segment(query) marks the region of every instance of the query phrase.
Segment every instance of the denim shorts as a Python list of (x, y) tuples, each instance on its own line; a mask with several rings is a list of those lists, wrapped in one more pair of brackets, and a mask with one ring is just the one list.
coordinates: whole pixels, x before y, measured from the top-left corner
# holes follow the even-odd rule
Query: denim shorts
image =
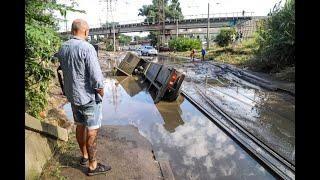
[(75, 124), (79, 125), (83, 125), (89, 129), (97, 129), (101, 127), (102, 113), (102, 102), (101, 102), (92, 101), (87, 104), (78, 106), (73, 104), (71, 104)]

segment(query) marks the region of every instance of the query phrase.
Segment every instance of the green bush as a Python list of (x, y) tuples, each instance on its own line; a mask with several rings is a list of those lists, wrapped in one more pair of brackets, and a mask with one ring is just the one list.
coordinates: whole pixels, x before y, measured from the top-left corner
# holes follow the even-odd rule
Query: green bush
[(62, 41), (58, 33), (55, 31), (57, 26), (56, 20), (52, 14), (52, 11), (56, 10), (60, 11), (62, 15), (65, 15), (67, 10), (73, 10), (71, 7), (63, 5), (57, 4), (54, 2), (47, 2), (39, 0), (26, 0), (25, 19), (25, 111), (34, 117), (39, 118), (39, 113), (44, 110), (47, 104), (47, 94), (50, 80), (54, 77), (54, 71), (51, 69), (53, 61), (53, 56), (58, 50)]
[(189, 38), (177, 37), (179, 38), (175, 38), (169, 41), (169, 45), (170, 49), (181, 52), (182, 51), (187, 51), (193, 49), (201, 49), (202, 45), (201, 40), (199, 39), (195, 39)]
[(108, 44), (107, 42), (106, 47), (106, 51), (114, 51), (114, 47), (112, 43)]
[(132, 36), (129, 36), (121, 34), (119, 37), (119, 43), (123, 45), (126, 45), (130, 43), (132, 38), (130, 37)]
[(257, 25), (257, 35), (256, 40), (259, 46), (256, 52), (257, 58), (257, 63), (261, 64), (262, 70), (268, 71), (272, 71), (276, 72), (286, 67), (295, 65), (295, 8), (295, 0), (287, 0), (283, 8), (280, 8), (280, 3), (276, 5), (271, 13), (270, 12), (271, 17), (266, 20), (260, 21)]
[(230, 44), (232, 40), (232, 36), (236, 34), (236, 30), (233, 28), (231, 29), (221, 29), (220, 33), (216, 36), (215, 42), (221, 47), (225, 47), (229, 45)]

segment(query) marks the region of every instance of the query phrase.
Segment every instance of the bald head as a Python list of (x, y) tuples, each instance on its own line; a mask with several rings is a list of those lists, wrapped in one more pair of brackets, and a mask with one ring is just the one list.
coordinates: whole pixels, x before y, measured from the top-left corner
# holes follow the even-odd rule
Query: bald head
[(88, 24), (85, 20), (81, 19), (77, 19), (75, 20), (74, 20), (72, 24), (71, 31), (73, 35), (81, 37), (85, 39), (85, 37), (86, 39), (89, 33), (89, 28)]

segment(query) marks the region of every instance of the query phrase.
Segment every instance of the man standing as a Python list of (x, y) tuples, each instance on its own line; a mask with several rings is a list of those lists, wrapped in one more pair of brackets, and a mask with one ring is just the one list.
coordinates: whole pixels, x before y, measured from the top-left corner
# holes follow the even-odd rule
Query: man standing
[(64, 79), (64, 92), (68, 100), (71, 104), (74, 120), (76, 125), (76, 136), (82, 155), (80, 162), (80, 164), (84, 166), (88, 165), (88, 176), (104, 173), (112, 168), (111, 167), (97, 162), (96, 156), (97, 150), (97, 136), (98, 130), (101, 126), (102, 112), (102, 98), (104, 94), (104, 88), (103, 80), (104, 80), (98, 60), (96, 51), (94, 47), (86, 41), (89, 34), (89, 28), (87, 22), (81, 19), (73, 20), (71, 32), (73, 36), (72, 38), (64, 43), (57, 54), (59, 59)]

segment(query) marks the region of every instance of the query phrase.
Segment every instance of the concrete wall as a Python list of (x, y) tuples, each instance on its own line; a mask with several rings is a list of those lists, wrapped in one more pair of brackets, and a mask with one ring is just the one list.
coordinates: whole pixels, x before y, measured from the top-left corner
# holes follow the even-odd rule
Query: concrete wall
[(68, 139), (69, 130), (43, 122), (33, 117), (28, 114), (25, 114), (25, 179), (29, 180), (36, 179), (41, 175), (42, 170), (44, 166), (50, 158), (52, 158), (54, 154), (55, 148), (60, 140), (65, 141), (69, 140)]
[(54, 148), (57, 144), (57, 140), (52, 139), (40, 134), (40, 133), (35, 132), (26, 129), (25, 132), (25, 179), (28, 180), (37, 179), (40, 175), (42, 171), (43, 167), (49, 159), (53, 156), (54, 150)]

